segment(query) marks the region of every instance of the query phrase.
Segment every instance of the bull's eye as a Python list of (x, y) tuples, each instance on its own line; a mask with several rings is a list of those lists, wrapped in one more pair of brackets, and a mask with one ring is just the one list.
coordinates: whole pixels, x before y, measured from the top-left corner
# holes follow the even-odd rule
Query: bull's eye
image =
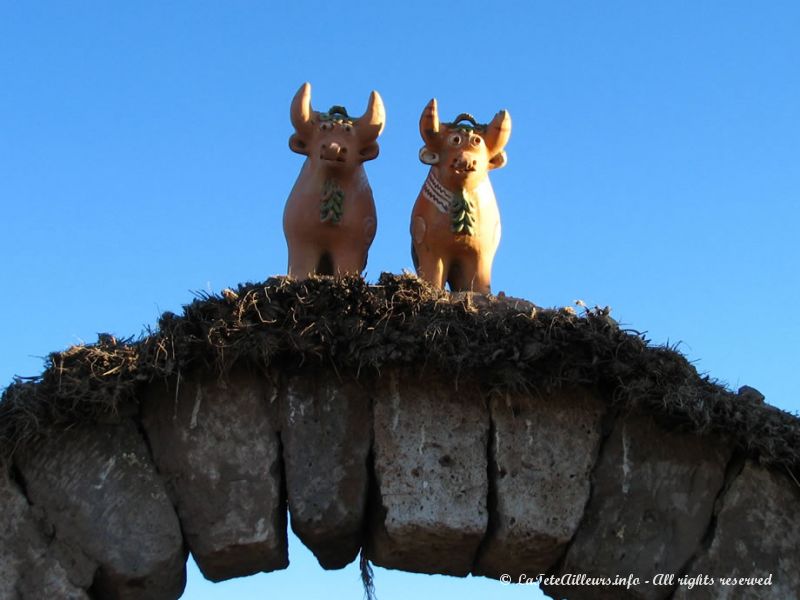
[(320, 124), (320, 130), (325, 131), (331, 130), (333, 126), (330, 122), (324, 121)]
[(460, 134), (456, 133), (450, 135), (448, 139), (448, 143), (453, 146), (457, 146), (461, 145), (462, 142), (462, 138)]
[(349, 132), (352, 131), (352, 125), (348, 124), (350, 123), (345, 123), (347, 124), (344, 124), (343, 128), (345, 132)]
[(473, 136), (470, 141), (472, 145), (476, 147), (480, 146), (482, 139), (478, 136)]

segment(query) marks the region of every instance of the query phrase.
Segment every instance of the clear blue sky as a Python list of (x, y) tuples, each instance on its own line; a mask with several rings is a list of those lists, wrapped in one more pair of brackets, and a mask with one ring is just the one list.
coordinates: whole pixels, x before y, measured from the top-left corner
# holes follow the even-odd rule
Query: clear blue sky
[[(418, 114), (433, 95), (445, 120), (468, 111), (484, 122), (505, 107), (514, 119), (507, 166), (491, 175), (503, 218), (503, 237), (495, 263), (493, 289), (549, 306), (584, 302), (611, 306), (617, 320), (648, 333), (656, 343), (678, 343), (699, 368), (735, 387), (747, 384), (762, 390), (769, 402), (792, 412), (800, 410), (797, 379), (800, 332), (794, 304), (800, 299), (798, 235), (800, 184), (800, 7), (796, 2), (530, 2), (429, 4), (421, 2), (349, 3), (181, 2), (0, 2), (0, 264), (2, 332), (0, 386), (18, 375), (37, 375), (47, 352), (96, 339), (96, 332), (135, 335), (165, 310), (178, 311), (195, 290), (212, 291), (286, 272), (286, 249), (281, 227), (282, 207), (304, 159), (288, 150), (289, 104), (299, 84), (310, 80), (317, 109), (339, 104), (360, 115), (373, 88), (382, 93), (388, 116), (379, 159), (366, 165), (380, 217), (366, 278), (410, 268), (408, 216), (428, 168), (418, 162)], [(361, 598), (356, 568), (324, 573), (295, 539), (289, 570), (212, 587), (192, 568), (187, 599), (292, 597), (305, 598)], [(510, 589), (492, 581), (406, 575), (377, 569), (379, 600), (406, 598), (531, 598), (532, 589)]]

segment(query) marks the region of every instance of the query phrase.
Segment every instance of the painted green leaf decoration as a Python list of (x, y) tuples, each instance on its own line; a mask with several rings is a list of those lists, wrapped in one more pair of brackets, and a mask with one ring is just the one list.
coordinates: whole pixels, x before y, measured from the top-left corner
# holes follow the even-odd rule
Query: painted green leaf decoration
[(320, 211), (320, 216), (321, 222), (325, 222), (329, 221), (335, 224), (340, 222), (343, 212), (344, 192), (339, 186), (337, 181), (333, 179), (327, 179), (324, 184), (321, 198)]
[(474, 235), (475, 217), (474, 213), (475, 209), (473, 201), (462, 189), (454, 194), (450, 207), (451, 215), (451, 232), (458, 234)]

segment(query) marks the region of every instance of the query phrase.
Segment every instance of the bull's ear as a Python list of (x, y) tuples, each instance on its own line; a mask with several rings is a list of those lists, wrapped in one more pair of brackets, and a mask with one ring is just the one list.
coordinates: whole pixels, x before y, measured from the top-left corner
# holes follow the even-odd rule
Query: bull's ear
[(501, 168), (505, 166), (507, 162), (507, 156), (505, 151), (502, 151), (492, 157), (489, 161), (489, 169), (494, 169)]
[(360, 151), (360, 155), (362, 162), (370, 161), (376, 158), (379, 154), (379, 146), (377, 142), (372, 142), (366, 146)]
[(423, 146), (419, 152), (419, 158), (421, 162), (427, 165), (434, 165), (438, 164), (440, 159), (439, 154), (430, 150), (427, 146)]
[(307, 145), (305, 141), (303, 141), (299, 134), (295, 132), (289, 139), (289, 146), (291, 150), (295, 152), (306, 156), (310, 153)]

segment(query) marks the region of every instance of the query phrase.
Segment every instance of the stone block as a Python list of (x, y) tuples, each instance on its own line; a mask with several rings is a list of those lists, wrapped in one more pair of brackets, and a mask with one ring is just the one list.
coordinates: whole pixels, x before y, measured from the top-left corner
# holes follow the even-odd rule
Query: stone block
[(142, 421), (157, 466), (176, 505), (186, 542), (204, 576), (210, 580), (217, 581), (285, 568), (288, 564), (285, 503), (283, 497), (278, 419), (277, 387), (266, 378), (243, 370), (234, 370), (224, 379), (196, 374), (179, 381), (153, 383), (142, 395)]
[(437, 373), (422, 375), (410, 369), (391, 369), (382, 376), (374, 400), (374, 467), (377, 491), (373, 509), (368, 556), (376, 565), (407, 571), (465, 576), (470, 572), (478, 547), (487, 527), (487, 446), (490, 414), (476, 382), (462, 379), (457, 390), (453, 378)]
[(49, 549), (49, 538), (52, 534), (35, 514), (22, 492), (6, 473), (0, 473), (0, 562), (0, 598), (11, 600), (38, 600), (44, 598), (56, 598), (68, 600), (89, 600), (85, 591), (70, 582), (68, 574), (53, 557)]
[(627, 416), (617, 420), (601, 451), (601, 455), (592, 477), (593, 491), (580, 527), (567, 553), (560, 573), (609, 578), (633, 576), (641, 581), (639, 586), (584, 586), (544, 587), (554, 598), (567, 596), (571, 599), (625, 598), (658, 599), (672, 595), (673, 587), (651, 585), (656, 574), (677, 574), (694, 554), (709, 526), (715, 501), (722, 486), (731, 450), (722, 440), (713, 437), (667, 431), (651, 418), (642, 416)]
[(132, 420), (124, 419), (117, 425), (81, 423), (64, 430), (49, 429), (41, 440), (26, 446), (17, 456), (17, 464), (25, 484), (26, 494), (33, 505), (40, 508), (55, 532), (51, 548), (55, 557), (69, 575), (73, 584), (85, 589), (92, 587), (92, 593), (98, 598), (138, 599), (172, 599), (181, 596), (185, 582), (185, 553), (178, 520), (160, 479), (154, 468), (145, 443)]
[(362, 385), (351, 377), (340, 378), (334, 371), (314, 371), (294, 374), (286, 379), (281, 395), (282, 417), (282, 440), (289, 509), (293, 531), (315, 555), (324, 568), (335, 569), (344, 567), (356, 558), (362, 542), (369, 477), (368, 462), (372, 439), (372, 415), (369, 395)]
[(490, 404), (492, 420), (490, 474), (493, 500), (490, 504), (489, 533), (481, 548), (474, 573), (496, 578), (507, 573), (516, 582), (522, 574), (532, 577), (545, 572), (561, 557), (579, 525), (590, 493), (590, 475), (598, 454), (605, 403), (585, 388), (567, 388), (545, 396), (513, 395), (493, 398)]
[(714, 579), (714, 585), (698, 585), (689, 590), (688, 583), (679, 585), (674, 598), (678, 600), (693, 599), (772, 599), (779, 600), (800, 598), (800, 520), (800, 485), (782, 472), (768, 470), (748, 461), (718, 504), (718, 512), (713, 538), (709, 546), (698, 554), (685, 575), (692, 581), (704, 576)]

